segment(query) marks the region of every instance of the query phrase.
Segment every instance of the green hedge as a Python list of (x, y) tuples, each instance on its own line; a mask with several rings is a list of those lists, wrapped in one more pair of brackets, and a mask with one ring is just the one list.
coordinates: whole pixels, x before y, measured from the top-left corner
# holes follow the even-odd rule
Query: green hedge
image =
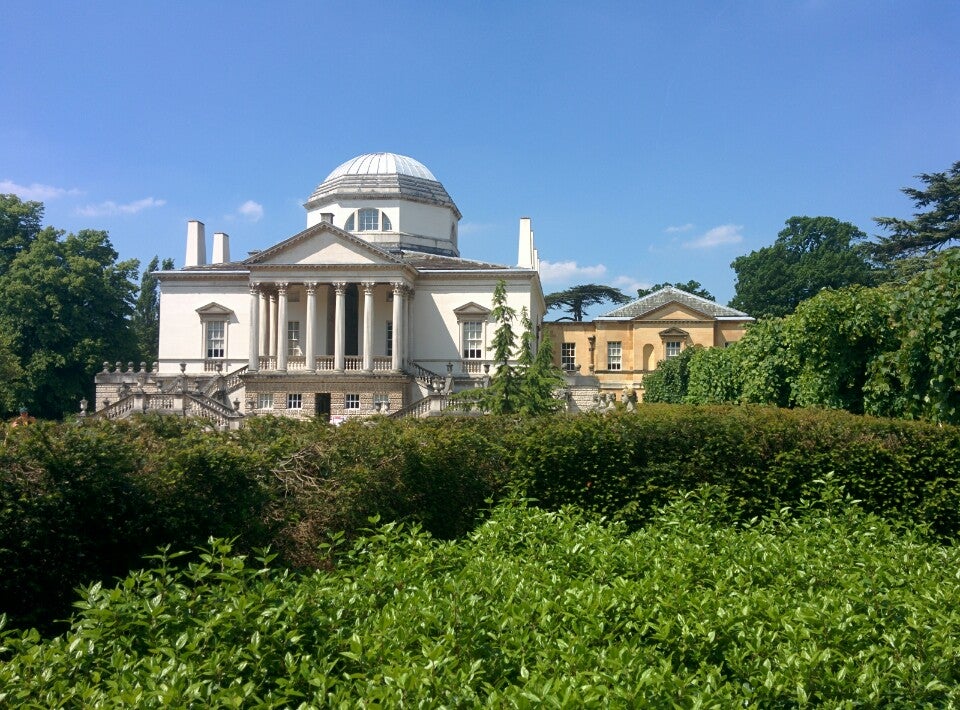
[(925, 525), (940, 539), (955, 538), (960, 526), (960, 429), (915, 422), (857, 417), (842, 412), (751, 407), (644, 405), (635, 412), (530, 418), (485, 416), (407, 421), (380, 419), (334, 427), (314, 423), (259, 417), (239, 432), (221, 433), (209, 430), (202, 422), (152, 417), (122, 423), (48, 424), (0, 431), (0, 610), (11, 614), (13, 625), (51, 628), (52, 620), (67, 618), (73, 587), (123, 574), (161, 544), (188, 550), (214, 536), (233, 538), (240, 552), (269, 544), (284, 564), (300, 568), (330, 564), (320, 546), (341, 530), (352, 538), (374, 514), (386, 521), (413, 521), (438, 538), (457, 539), (474, 528), (492, 501), (513, 491), (553, 510), (571, 503), (640, 528), (658, 506), (706, 483), (724, 492), (731, 515), (746, 519), (799, 502), (825, 473), (833, 472), (840, 485), (872, 512)]
[(0, 634), (0, 705), (12, 707), (588, 707), (955, 707), (960, 700), (957, 629), (960, 622), (960, 547), (936, 545), (916, 532), (864, 513), (821, 484), (815, 504), (748, 523), (730, 524), (721, 491), (707, 489), (679, 498), (635, 533), (568, 509), (555, 513), (504, 503), (466, 539), (442, 543), (416, 530), (389, 523), (347, 547), (335, 568), (297, 576), (264, 560), (239, 557), (217, 541), (183, 570), (166, 554), (115, 587), (95, 585), (83, 591), (74, 623), (65, 635), (44, 641), (35, 632)]

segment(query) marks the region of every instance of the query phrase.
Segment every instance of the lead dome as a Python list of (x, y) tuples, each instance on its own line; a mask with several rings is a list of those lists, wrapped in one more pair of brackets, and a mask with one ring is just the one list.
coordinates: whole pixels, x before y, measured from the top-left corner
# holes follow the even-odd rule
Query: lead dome
[(378, 246), (393, 251), (417, 251), (458, 257), (457, 226), (462, 214), (444, 187), (424, 164), (411, 157), (394, 153), (383, 152), (359, 155), (338, 165), (315, 189), (305, 204), (308, 227), (327, 221), (337, 227)]

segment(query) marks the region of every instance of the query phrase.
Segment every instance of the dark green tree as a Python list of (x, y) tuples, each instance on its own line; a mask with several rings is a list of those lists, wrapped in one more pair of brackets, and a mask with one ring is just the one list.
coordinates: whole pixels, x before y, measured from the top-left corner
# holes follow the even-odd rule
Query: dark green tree
[(917, 209), (913, 221), (890, 217), (879, 217), (874, 220), (878, 225), (889, 233), (870, 246), (872, 254), (879, 262), (890, 262), (916, 256), (923, 256), (943, 248), (949, 244), (960, 242), (960, 161), (956, 161), (948, 171), (915, 176), (926, 185), (921, 189), (908, 187), (902, 188), (902, 192), (912, 199)]
[(617, 289), (612, 287), (594, 284), (574, 286), (562, 291), (549, 294), (544, 297), (548, 310), (559, 308), (564, 310), (570, 314), (559, 319), (579, 322), (583, 320), (584, 311), (591, 306), (607, 302), (618, 304), (630, 302), (630, 298)]
[(535, 355), (531, 355), (533, 339), (531, 324), (524, 311), (523, 318), (524, 333), (521, 339), (522, 352), (518, 362), (520, 369), (520, 413), (534, 416), (562, 410), (564, 402), (555, 395), (566, 386), (563, 372), (553, 363), (553, 353), (552, 342), (548, 334), (544, 334)]
[(703, 287), (701, 283), (695, 280), (690, 280), (684, 283), (678, 282), (674, 283), (666, 282), (656, 284), (647, 289), (637, 289), (638, 298), (642, 298), (663, 288), (668, 287), (672, 287), (692, 294), (711, 301), (716, 301), (715, 297), (707, 290)]
[(151, 363), (157, 359), (159, 343), (159, 303), (158, 280), (154, 274), (158, 269), (163, 270), (173, 269), (173, 258), (165, 258), (161, 264), (158, 257), (154, 256), (142, 273), (140, 287), (131, 321), (131, 329), (136, 340), (137, 356), (137, 361)]
[(492, 344), (495, 371), (486, 387), (462, 392), (456, 396), (467, 405), (488, 413), (537, 415), (561, 409), (564, 403), (554, 397), (555, 392), (564, 386), (565, 382), (562, 372), (553, 365), (551, 344), (547, 336), (534, 354), (534, 336), (531, 323), (525, 307), (520, 314), (522, 330), (518, 349), (513, 324), (517, 317), (516, 311), (507, 304), (506, 282), (499, 280), (494, 290), (491, 316), (497, 325)]
[[(0, 331), (5, 335), (8, 367), (20, 375), (18, 381), (4, 384), (9, 399), (11, 391), (35, 415), (54, 418), (75, 411), (80, 398), (92, 396), (92, 376), (104, 358), (133, 359), (135, 348), (129, 325), (136, 285), (137, 264), (135, 260), (120, 262), (105, 232), (85, 230), (69, 235), (47, 226), (12, 251), (12, 259), (0, 276)], [(3, 204), (15, 208), (0, 220), (8, 223), (17, 219), (17, 203), (8, 199)], [(42, 206), (33, 208), (32, 215), (42, 214)]]
[(872, 285), (878, 282), (880, 275), (870, 262), (862, 241), (868, 236), (852, 224), (829, 217), (791, 217), (773, 244), (736, 259), (731, 265), (737, 274), (736, 293), (729, 305), (755, 317), (782, 316), (792, 313), (798, 304), (825, 288), (839, 288), (852, 285)]
[(14, 258), (21, 252), (30, 246), (40, 232), (43, 213), (43, 204), (38, 202), (23, 202), (16, 195), (8, 194), (0, 194), (0, 275), (6, 272)]

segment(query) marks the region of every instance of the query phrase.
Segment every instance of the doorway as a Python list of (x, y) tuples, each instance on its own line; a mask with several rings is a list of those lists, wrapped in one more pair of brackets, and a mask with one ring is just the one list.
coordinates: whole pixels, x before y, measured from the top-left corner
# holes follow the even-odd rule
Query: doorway
[(315, 416), (323, 421), (328, 422), (330, 421), (331, 411), (331, 393), (315, 393)]

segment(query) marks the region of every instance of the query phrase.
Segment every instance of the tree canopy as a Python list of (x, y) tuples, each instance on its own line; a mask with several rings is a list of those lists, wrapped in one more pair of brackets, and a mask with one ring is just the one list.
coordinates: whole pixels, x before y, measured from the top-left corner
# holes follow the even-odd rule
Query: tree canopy
[(874, 285), (880, 275), (870, 262), (862, 241), (868, 236), (855, 226), (831, 217), (809, 217), (795, 216), (786, 221), (786, 226), (778, 235), (774, 244), (735, 259), (731, 265), (736, 273), (735, 295), (729, 305), (754, 317), (783, 316), (792, 313), (799, 303), (811, 297), (824, 288), (839, 288), (852, 285)]
[(877, 217), (874, 221), (890, 234), (879, 237), (879, 241), (871, 245), (871, 252), (878, 261), (887, 262), (914, 256), (922, 256), (941, 249), (952, 242), (960, 242), (960, 161), (956, 161), (948, 171), (915, 176), (926, 185), (921, 189), (906, 187), (901, 190), (913, 201), (917, 209), (913, 221), (890, 217)]
[(8, 413), (22, 404), (40, 417), (58, 417), (75, 410), (80, 398), (92, 394), (92, 375), (106, 356), (132, 360), (135, 350), (129, 324), (136, 287), (137, 260), (119, 261), (106, 232), (87, 229), (70, 235), (50, 227), (40, 228), (43, 211), (42, 203), (21, 201), (14, 195), (0, 196), (0, 334), (0, 367), (4, 376), (0, 383), (0, 408)]
[(558, 308), (565, 310), (569, 315), (558, 320), (583, 321), (584, 311), (591, 306), (607, 302), (618, 304), (626, 303), (632, 300), (617, 288), (595, 284), (585, 284), (571, 287), (565, 290), (546, 295), (545, 300), (548, 310)]
[(696, 280), (691, 280), (682, 283), (678, 282), (674, 283), (666, 282), (656, 284), (647, 289), (637, 289), (638, 298), (642, 298), (650, 294), (667, 287), (672, 287), (712, 301), (716, 300), (714, 296)]
[(158, 269), (163, 270), (173, 269), (173, 259), (165, 258), (161, 264), (158, 257), (154, 256), (142, 273), (140, 287), (131, 321), (131, 327), (136, 340), (137, 354), (137, 361), (151, 363), (157, 359), (159, 343), (159, 304), (158, 281), (154, 274)]

